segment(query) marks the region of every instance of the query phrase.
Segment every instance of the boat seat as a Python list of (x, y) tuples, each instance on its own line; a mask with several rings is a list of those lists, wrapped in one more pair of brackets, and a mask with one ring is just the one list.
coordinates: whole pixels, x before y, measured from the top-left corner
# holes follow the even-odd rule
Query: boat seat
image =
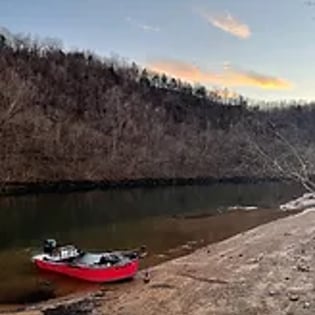
[(118, 256), (114, 255), (102, 255), (99, 260), (100, 261), (96, 263), (99, 265), (103, 265), (108, 264), (108, 263), (113, 265), (118, 263), (120, 260), (120, 258)]

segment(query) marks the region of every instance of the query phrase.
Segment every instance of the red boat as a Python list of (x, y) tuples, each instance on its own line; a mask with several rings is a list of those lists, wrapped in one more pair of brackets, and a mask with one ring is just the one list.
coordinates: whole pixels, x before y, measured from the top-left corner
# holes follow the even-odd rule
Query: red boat
[(62, 246), (57, 246), (56, 240), (46, 240), (43, 254), (35, 255), (32, 259), (37, 267), (43, 270), (54, 272), (86, 281), (103, 283), (106, 282), (113, 282), (121, 280), (133, 278), (137, 273), (139, 266), (139, 254), (136, 252), (125, 252), (121, 251), (98, 253), (86, 253), (81, 251), (72, 245)]

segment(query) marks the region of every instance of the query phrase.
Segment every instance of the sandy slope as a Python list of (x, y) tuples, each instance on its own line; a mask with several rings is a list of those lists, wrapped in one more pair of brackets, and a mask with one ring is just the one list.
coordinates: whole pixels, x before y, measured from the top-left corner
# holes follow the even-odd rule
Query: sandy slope
[[(193, 254), (165, 263), (150, 270), (150, 282), (145, 284), (140, 276), (136, 281), (92, 298), (94, 307), (85, 313), (120, 315), (184, 314), (197, 315), (206, 314), (227, 315), (238, 314), (242, 315), (259, 314), (315, 314), (315, 211), (308, 210), (302, 213), (266, 224), (217, 244), (211, 245), (197, 251)], [(73, 310), (59, 314), (75, 314)], [(28, 314), (41, 314), (37, 311)]]

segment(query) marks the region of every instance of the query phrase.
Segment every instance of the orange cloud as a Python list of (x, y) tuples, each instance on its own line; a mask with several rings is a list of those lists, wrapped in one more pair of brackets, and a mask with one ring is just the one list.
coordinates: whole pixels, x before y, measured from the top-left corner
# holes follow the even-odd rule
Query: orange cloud
[(228, 12), (224, 14), (215, 15), (208, 12), (201, 12), (201, 16), (209, 23), (215, 27), (220, 29), (237, 37), (242, 39), (246, 39), (250, 37), (251, 36), (251, 32), (250, 27), (246, 24), (240, 21), (234, 17), (229, 13)]
[(264, 89), (291, 89), (293, 84), (284, 79), (269, 75), (261, 74), (253, 71), (235, 70), (236, 69), (227, 71), (227, 77), (230, 81), (230, 84), (234, 84), (236, 86), (247, 86), (258, 87)]
[(269, 75), (261, 74), (253, 71), (249, 71), (233, 68), (230, 65), (226, 67), (220, 72), (213, 72), (205, 70), (202, 70), (197, 66), (183, 62), (174, 60), (156, 60), (149, 63), (148, 67), (153, 71), (159, 73), (164, 73), (170, 76), (177, 77), (183, 80), (193, 83), (211, 84), (230, 87), (254, 87), (263, 89), (274, 90), (288, 89), (292, 88), (292, 84), (284, 79)]

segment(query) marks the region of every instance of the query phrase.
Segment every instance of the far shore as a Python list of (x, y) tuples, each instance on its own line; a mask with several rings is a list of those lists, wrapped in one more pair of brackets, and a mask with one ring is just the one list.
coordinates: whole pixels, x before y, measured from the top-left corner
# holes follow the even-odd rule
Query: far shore
[(228, 177), (224, 178), (202, 177), (196, 178), (143, 178), (137, 179), (92, 181), (67, 180), (53, 181), (27, 182), (12, 182), (0, 183), (0, 196), (8, 196), (43, 193), (64, 193), (96, 190), (117, 189), (146, 188), (152, 188), (174, 186), (207, 185), (218, 184), (218, 183), (237, 184), (255, 184), (265, 182), (285, 182), (286, 180), (282, 178), (273, 178), (267, 177), (263, 178), (251, 177)]

